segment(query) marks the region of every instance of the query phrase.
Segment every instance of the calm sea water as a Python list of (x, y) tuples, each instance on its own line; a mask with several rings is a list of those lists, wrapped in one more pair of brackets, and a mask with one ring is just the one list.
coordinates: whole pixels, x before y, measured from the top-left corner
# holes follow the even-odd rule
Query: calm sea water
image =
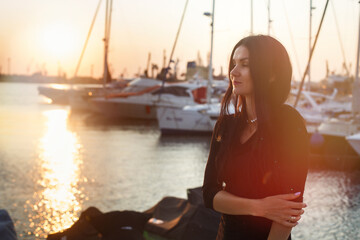
[[(6, 209), (13, 219), (19, 239), (44, 239), (47, 234), (70, 227), (78, 218), (81, 212), (90, 206), (95, 206), (104, 212), (114, 210), (131, 210), (142, 211), (148, 209), (165, 196), (173, 196), (186, 198), (186, 189), (201, 185), (209, 148), (210, 136), (197, 136), (165, 137), (160, 134), (156, 122), (130, 121), (111, 123), (95, 116), (84, 113), (79, 114), (71, 113), (68, 107), (51, 105), (45, 98), (38, 95), (37, 90), (38, 84), (0, 83), (0, 208)], [(308, 176), (305, 197), (308, 206), (301, 222), (293, 231), (293, 239), (360, 239), (360, 174), (358, 170), (344, 172), (340, 171), (311, 170)]]

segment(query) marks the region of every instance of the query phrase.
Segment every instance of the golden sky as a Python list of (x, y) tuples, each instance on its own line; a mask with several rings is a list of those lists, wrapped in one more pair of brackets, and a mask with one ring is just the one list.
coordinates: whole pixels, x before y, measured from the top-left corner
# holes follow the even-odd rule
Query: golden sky
[[(99, 0), (12, 0), (2, 0), (0, 4), (0, 67), (2, 73), (23, 74), (32, 74), (38, 71), (46, 71), (48, 75), (57, 75), (59, 71), (67, 73), (67, 77), (72, 77), (77, 63)], [(110, 68), (114, 77), (118, 77), (122, 72), (127, 77), (131, 77), (146, 67), (148, 53), (152, 53), (151, 62), (162, 66), (163, 50), (167, 50), (165, 56), (169, 57), (186, 0), (114, 0), (109, 53)], [(334, 16), (333, 5), (335, 10), (347, 63), (352, 62), (351, 72), (354, 76), (359, 22), (359, 5), (357, 0), (331, 0), (313, 59), (312, 68), (312, 79), (317, 80), (324, 79), (327, 59), (331, 70), (341, 73), (343, 59)], [(309, 0), (271, 0), (271, 16), (272, 22), (271, 35), (280, 40), (288, 50), (293, 64), (295, 79), (300, 79), (307, 61), (309, 44)], [(236, 42), (250, 33), (250, 0), (217, 0), (215, 7), (214, 53), (213, 54), (215, 73), (219, 74), (221, 66), (227, 71), (228, 59), (233, 46)], [(184, 72), (187, 61), (196, 60), (199, 51), (204, 63), (207, 63), (207, 57), (210, 47), (210, 19), (202, 14), (212, 9), (212, 0), (190, 0), (173, 59), (179, 59), (180, 72)], [(89, 76), (92, 72), (94, 77), (100, 77), (103, 70), (103, 46), (105, 7), (105, 0), (102, 0), (101, 7), (78, 75)], [(267, 34), (267, 0), (254, 0), (254, 34)], [(313, 28), (312, 35), (314, 39), (319, 24), (326, 0), (313, 0)], [(293, 36), (293, 44), (290, 36), (289, 25)]]

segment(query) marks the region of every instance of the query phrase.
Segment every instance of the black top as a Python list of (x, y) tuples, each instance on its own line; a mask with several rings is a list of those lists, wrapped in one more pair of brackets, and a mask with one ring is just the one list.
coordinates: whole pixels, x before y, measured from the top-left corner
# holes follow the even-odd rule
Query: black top
[[(275, 116), (271, 125), (272, 129), (271, 139), (261, 136), (256, 132), (244, 143), (236, 142), (235, 146), (225, 151), (219, 151), (235, 140), (227, 141), (230, 136), (240, 136), (232, 133), (241, 127), (241, 118), (234, 115), (225, 116), (222, 121), (218, 121), (214, 129), (209, 156), (205, 172), (203, 187), (204, 203), (206, 207), (213, 209), (213, 199), (218, 191), (224, 190), (237, 196), (252, 199), (258, 199), (279, 194), (301, 192), (301, 196), (294, 201), (302, 201), (308, 166), (308, 158), (309, 140), (303, 118), (295, 109), (288, 105), (283, 105)], [(243, 239), (266, 240), (273, 222), (266, 218), (247, 215), (233, 215), (223, 214), (221, 219), (217, 240)], [(257, 160), (266, 156), (267, 162), (267, 168)]]

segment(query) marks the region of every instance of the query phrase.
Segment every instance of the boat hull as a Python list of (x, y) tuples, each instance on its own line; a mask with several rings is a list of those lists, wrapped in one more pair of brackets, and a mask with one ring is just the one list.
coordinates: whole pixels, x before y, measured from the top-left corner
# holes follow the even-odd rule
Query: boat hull
[(212, 118), (209, 114), (202, 113), (199, 111), (188, 111), (182, 108), (158, 107), (157, 110), (157, 117), (160, 129), (163, 134), (189, 133), (204, 133), (208, 134), (212, 133), (214, 127), (217, 119), (216, 117)]
[(349, 136), (346, 138), (349, 143), (356, 152), (360, 155), (360, 133), (354, 135), (353, 136)]
[(312, 137), (311, 142), (311, 152), (315, 154), (318, 154), (324, 156), (357, 156), (358, 154), (350, 145), (348, 141), (347, 141), (345, 137), (339, 136), (330, 135), (322, 134), (320, 140), (316, 141), (313, 141), (314, 137), (316, 133), (315, 133), (310, 137)]
[(42, 95), (50, 99), (51, 99), (52, 103), (55, 104), (64, 105), (68, 105), (69, 103), (69, 94), (68, 89), (59, 89), (51, 87), (40, 86), (38, 89), (39, 95)]
[(138, 103), (130, 103), (126, 102), (122, 103), (118, 102), (111, 102), (104, 100), (100, 101), (90, 101), (90, 105), (91, 105), (93, 110), (107, 117), (113, 118), (130, 119), (149, 119), (153, 120), (156, 119), (156, 107), (152, 104), (145, 105)]

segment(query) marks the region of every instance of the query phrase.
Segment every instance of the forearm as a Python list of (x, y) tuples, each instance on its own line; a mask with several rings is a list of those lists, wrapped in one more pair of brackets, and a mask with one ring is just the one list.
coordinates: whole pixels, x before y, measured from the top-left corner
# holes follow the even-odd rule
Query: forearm
[(291, 232), (292, 228), (293, 227), (287, 227), (280, 224), (276, 222), (273, 222), (272, 224), (268, 238), (268, 240), (287, 240)]
[(236, 196), (223, 190), (217, 193), (214, 197), (213, 202), (213, 206), (214, 210), (215, 210), (222, 213), (233, 215), (256, 215), (256, 201), (258, 200), (244, 198)]

